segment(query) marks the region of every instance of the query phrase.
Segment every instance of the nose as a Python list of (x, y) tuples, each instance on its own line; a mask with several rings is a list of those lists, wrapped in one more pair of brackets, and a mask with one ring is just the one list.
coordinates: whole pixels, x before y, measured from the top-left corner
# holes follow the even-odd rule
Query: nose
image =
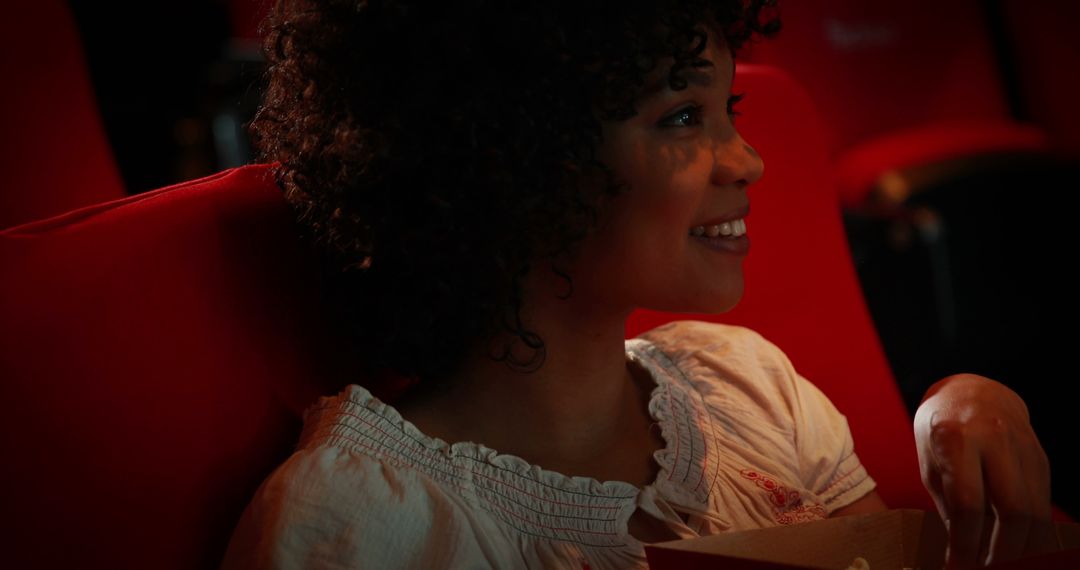
[(727, 137), (716, 143), (714, 151), (714, 183), (718, 185), (727, 186), (733, 185), (743, 187), (753, 184), (763, 176), (764, 164), (762, 158), (741, 136), (737, 131), (731, 129)]

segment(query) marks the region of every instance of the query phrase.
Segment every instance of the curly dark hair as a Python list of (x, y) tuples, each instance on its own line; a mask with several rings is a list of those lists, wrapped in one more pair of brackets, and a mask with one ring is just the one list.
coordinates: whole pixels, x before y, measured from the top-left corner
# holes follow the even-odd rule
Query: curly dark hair
[[(279, 0), (263, 23), (268, 85), (264, 100), (249, 129), (261, 162), (272, 163), (276, 179), (312, 244), (317, 244), (331, 270), (330, 304), (350, 342), (362, 379), (392, 374), (437, 383), (458, 371), (471, 345), (510, 333), (502, 354), (490, 356), (520, 370), (534, 370), (543, 364), (545, 343), (521, 321), (522, 282), (534, 260), (545, 263), (573, 289), (573, 278), (557, 266), (556, 257), (572, 252), (598, 221), (603, 201), (629, 189), (594, 154), (601, 141), (601, 121), (624, 120), (636, 114), (634, 102), (660, 58), (674, 58), (667, 78), (673, 90), (687, 87), (680, 71), (708, 64), (700, 58), (708, 39), (701, 26), (712, 26), (734, 52), (754, 37), (774, 35), (780, 28), (773, 0), (629, 0), (615, 4), (558, 0), (415, 2), (400, 0)], [(513, 360), (511, 346), (518, 340), (534, 350), (534, 358), (524, 363)], [(598, 172), (607, 184), (585, 183)]]

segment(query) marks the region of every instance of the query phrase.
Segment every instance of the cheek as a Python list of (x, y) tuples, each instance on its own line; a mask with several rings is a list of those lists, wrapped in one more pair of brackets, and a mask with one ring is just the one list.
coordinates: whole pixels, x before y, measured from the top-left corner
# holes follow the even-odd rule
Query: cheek
[(696, 205), (696, 197), (693, 191), (694, 185), (689, 183), (692, 173), (687, 170), (676, 171), (665, 161), (661, 161), (665, 166), (658, 165), (654, 154), (640, 152), (634, 154), (634, 159), (621, 171), (630, 187), (626, 195), (621, 214), (621, 223), (641, 227), (649, 227), (656, 236), (658, 232), (670, 231), (687, 223), (687, 218), (693, 216)]
[[(695, 220), (701, 207), (703, 184), (695, 166), (670, 148), (629, 144), (619, 150), (610, 162), (618, 177), (629, 185), (628, 189), (607, 206), (605, 223), (597, 234), (590, 252), (596, 270), (616, 270), (626, 272), (669, 270), (685, 255), (690, 224)], [(637, 275), (634, 280), (645, 279), (644, 275)]]
[(661, 248), (666, 248), (665, 244), (688, 233), (690, 225), (697, 215), (699, 197), (692, 191), (692, 187), (682, 184), (678, 178), (647, 179), (643, 177), (636, 189), (638, 192), (626, 225), (646, 230), (654, 243)]
[(607, 226), (599, 233), (590, 245), (590, 257), (593, 269), (598, 273), (623, 275), (626, 284), (647, 282), (653, 279), (668, 280), (675, 274), (679, 262), (685, 257), (688, 235), (687, 220), (689, 215), (684, 204), (639, 185), (622, 197)]

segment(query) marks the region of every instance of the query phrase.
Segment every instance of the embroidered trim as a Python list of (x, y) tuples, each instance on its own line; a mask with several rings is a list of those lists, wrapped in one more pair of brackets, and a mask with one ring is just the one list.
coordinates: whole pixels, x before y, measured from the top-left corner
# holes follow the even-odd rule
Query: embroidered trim
[(820, 505), (800, 505), (799, 507), (781, 514), (777, 515), (776, 519), (778, 523), (785, 525), (822, 520), (829, 517), (827, 513)]
[(775, 520), (780, 524), (786, 525), (801, 522), (825, 519), (828, 515), (823, 506), (816, 504), (803, 504), (803, 497), (798, 491), (790, 490), (773, 479), (752, 469), (741, 469), (740, 473), (743, 477), (754, 482), (758, 487), (764, 489), (766, 497), (773, 508)]
[[(677, 364), (674, 358), (662, 349), (658, 344), (642, 338), (646, 343), (641, 351), (657, 360), (663, 370), (676, 372), (682, 388), (681, 393), (683, 397), (678, 403), (680, 414), (675, 413), (676, 402), (670, 396), (670, 382), (666, 382), (669, 392), (669, 402), (673, 418), (683, 420), (674, 422), (680, 429), (680, 433), (685, 433), (690, 440), (691, 448), (690, 458), (686, 460), (685, 472), (682, 481), (686, 482), (694, 469), (698, 469), (698, 481), (689, 493), (703, 505), (709, 506), (712, 492), (721, 471), (721, 462), (717, 451), (721, 449), (713, 417), (713, 411), (705, 400), (704, 396), (682, 367)], [(696, 432), (701, 438), (700, 463), (693, 453), (693, 440)], [(701, 490), (705, 477), (711, 468), (712, 476), (707, 488)], [(669, 481), (678, 467), (678, 454), (669, 474)], [(676, 323), (670, 323), (655, 330), (667, 330), (674, 327)], [(710, 455), (708, 443), (710, 437), (714, 442), (714, 450)], [(688, 425), (692, 411), (694, 426)], [(692, 403), (687, 401), (696, 395), (696, 400)]]

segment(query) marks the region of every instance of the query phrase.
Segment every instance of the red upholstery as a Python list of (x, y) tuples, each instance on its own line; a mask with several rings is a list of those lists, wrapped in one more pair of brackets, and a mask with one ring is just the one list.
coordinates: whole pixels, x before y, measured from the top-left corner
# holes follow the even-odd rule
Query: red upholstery
[(850, 0), (820, 0), (813, 2), (781, 2), (782, 31), (776, 38), (753, 45), (746, 55), (748, 61), (773, 65), (786, 70), (806, 88), (836, 137), (834, 147), (843, 150), (874, 136), (898, 129), (945, 120), (1007, 120), (1008, 109), (982, 10), (977, 0), (909, 0), (903, 3)]
[(314, 295), (317, 291), (316, 269), (299, 253), (290, 228), (291, 214), (262, 166), (251, 166), (93, 207), (0, 233), (0, 263), (5, 277), (0, 284), (0, 401), (5, 403), (0, 440), (9, 467), (0, 471), (0, 504), (5, 505), (0, 530), (8, 567), (194, 568), (216, 566), (239, 515), (258, 482), (287, 456), (298, 435), (300, 410), (321, 390), (304, 384), (324, 376)]
[(125, 190), (103, 127), (82, 51), (81, 42), (68, 3), (59, 0), (14, 3), (7, 8), (6, 19), (11, 25), (0, 37), (0, 74), (7, 86), (0, 90), (0, 157), (0, 229), (67, 211), (81, 206), (123, 197)]
[(892, 170), (899, 170), (982, 154), (1002, 152), (1037, 152), (1049, 150), (1051, 143), (1046, 132), (1032, 125), (1004, 122), (978, 121), (939, 123), (899, 130), (878, 137), (850, 149), (836, 159), (837, 189), (842, 204), (851, 207), (858, 205), (865, 199), (867, 191), (877, 183), (883, 174)]
[[(216, 566), (241, 511), (262, 479), (290, 453), (298, 435), (300, 411), (331, 386), (349, 382), (319, 312), (319, 267), (298, 247), (290, 212), (264, 166), (253, 165), (0, 232), (0, 379), (0, 401), (8, 405), (0, 420), (0, 443), (9, 465), (0, 472), (1, 538), (9, 567), (191, 568)], [(753, 251), (747, 261), (747, 294), (733, 314), (701, 318), (751, 325), (785, 349), (803, 374), (818, 383), (848, 416), (861, 455), (890, 505), (931, 508), (918, 479), (910, 427), (858, 290), (832, 195), (817, 121), (809, 98), (781, 73), (758, 67), (739, 67), (737, 83), (749, 93), (740, 124), (768, 163), (765, 178), (751, 191)], [(672, 319), (689, 317), (640, 311), (628, 322), (628, 335)]]
[(1001, 4), (1016, 66), (1017, 84), (1027, 114), (1049, 132), (1056, 147), (1080, 155), (1080, 85), (1080, 41), (1076, 26), (1080, 19), (1080, 3), (1055, 0), (1004, 0)]
[(255, 0), (227, 0), (230, 25), (230, 34), (232, 38), (252, 41), (256, 41), (260, 39), (258, 27), (272, 5), (267, 2)]
[(839, 194), (844, 206), (855, 207), (862, 204), (880, 176), (891, 170), (952, 159), (985, 152), (1044, 150), (1050, 145), (1040, 129), (1011, 120), (982, 5), (975, 0), (886, 2), (867, 2), (863, 0), (823, 0), (782, 3), (783, 30), (776, 39), (753, 45), (746, 55), (748, 61), (772, 65), (788, 71), (807, 89), (828, 125), (829, 146), (841, 186)]

